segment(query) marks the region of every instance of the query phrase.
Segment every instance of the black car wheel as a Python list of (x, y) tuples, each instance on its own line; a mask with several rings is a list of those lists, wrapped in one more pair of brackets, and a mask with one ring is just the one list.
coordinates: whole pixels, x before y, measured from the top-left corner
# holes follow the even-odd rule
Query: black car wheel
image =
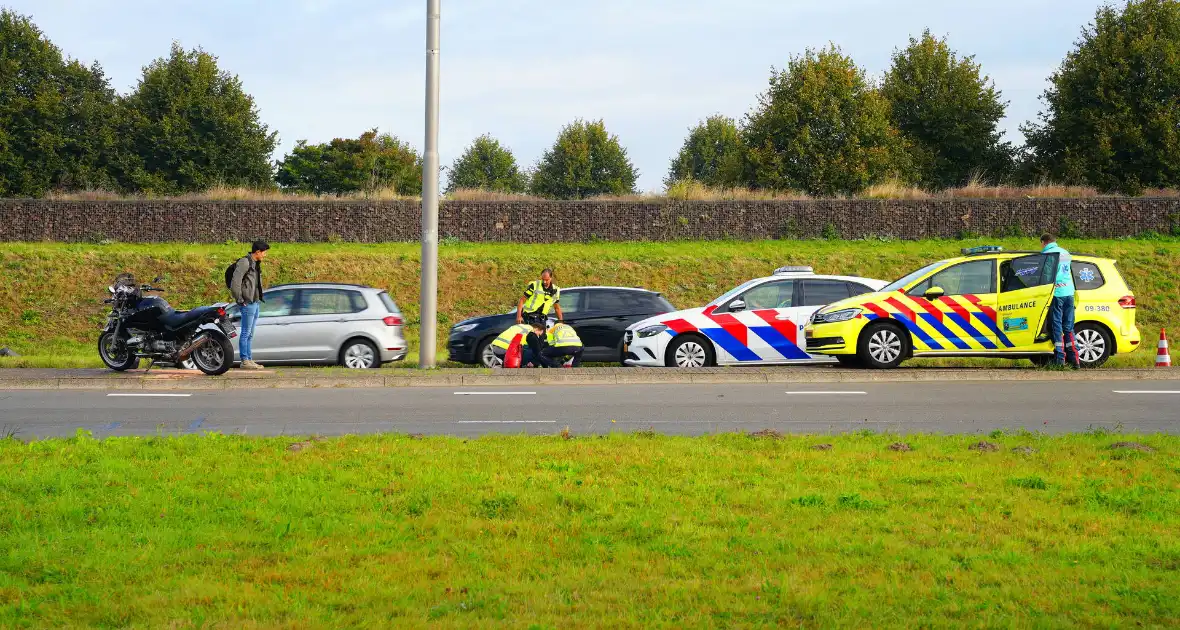
[(478, 345), (475, 357), (479, 364), (486, 368), (497, 368), (502, 367), (502, 360), (494, 353), (494, 346), (491, 345), (492, 337), (484, 340)]

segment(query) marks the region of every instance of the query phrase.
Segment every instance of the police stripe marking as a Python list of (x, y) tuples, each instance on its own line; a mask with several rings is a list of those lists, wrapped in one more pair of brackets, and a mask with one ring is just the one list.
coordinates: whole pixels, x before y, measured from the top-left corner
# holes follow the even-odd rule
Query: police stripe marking
[(739, 361), (759, 361), (763, 359), (743, 344), (725, 329), (721, 328), (706, 328), (699, 331), (703, 333), (712, 341), (730, 355)]

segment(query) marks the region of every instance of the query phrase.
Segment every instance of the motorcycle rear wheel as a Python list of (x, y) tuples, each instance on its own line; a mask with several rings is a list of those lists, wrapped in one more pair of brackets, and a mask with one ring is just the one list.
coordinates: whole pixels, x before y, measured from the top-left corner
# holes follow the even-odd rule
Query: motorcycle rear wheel
[(209, 341), (192, 353), (189, 357), (200, 371), (207, 375), (214, 376), (224, 374), (233, 366), (234, 352), (231, 342), (225, 335), (212, 333)]
[(126, 338), (119, 338), (112, 332), (105, 332), (100, 335), (98, 342), (98, 349), (101, 360), (108, 368), (120, 372), (138, 368), (139, 364), (138, 358), (126, 344)]

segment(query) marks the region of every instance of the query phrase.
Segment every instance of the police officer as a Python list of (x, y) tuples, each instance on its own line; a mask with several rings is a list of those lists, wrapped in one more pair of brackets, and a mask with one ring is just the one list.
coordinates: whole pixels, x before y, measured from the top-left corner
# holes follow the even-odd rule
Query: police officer
[[(1054, 365), (1065, 365), (1068, 358), (1070, 365), (1076, 366), (1078, 360), (1074, 338), (1075, 302), (1075, 287), (1072, 275), (1072, 258), (1069, 252), (1057, 244), (1054, 236), (1047, 233), (1041, 236), (1042, 253), (1047, 255), (1058, 254), (1053, 295), (1049, 310), (1049, 318), (1050, 334), (1055, 345)], [(1071, 349), (1070, 357), (1067, 357), (1066, 345)]]
[(518, 303), (516, 320), (518, 324), (525, 322), (525, 318), (530, 315), (548, 316), (551, 310), (555, 310), (558, 320), (564, 319), (559, 302), (560, 298), (560, 289), (553, 282), (553, 271), (547, 268), (542, 272), (540, 280), (535, 280), (529, 283)]
[(542, 351), (542, 356), (556, 366), (564, 364), (568, 357), (573, 357), (571, 367), (580, 367), (583, 351), (583, 345), (573, 326), (559, 322), (547, 331), (546, 340), (547, 347)]
[(495, 339), (490, 343), (493, 349), (493, 353), (500, 361), (502, 366), (508, 349), (513, 339), (520, 335), (521, 341), (522, 351), (525, 344), (525, 338), (533, 330), (530, 326), (523, 324), (516, 324), (504, 331)]

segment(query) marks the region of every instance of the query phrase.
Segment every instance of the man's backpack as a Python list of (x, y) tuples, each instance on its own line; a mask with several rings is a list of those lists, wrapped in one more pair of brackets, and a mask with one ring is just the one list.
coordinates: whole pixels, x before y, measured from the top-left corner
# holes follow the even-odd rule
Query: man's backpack
[(228, 266), (225, 271), (225, 283), (226, 287), (232, 291), (232, 282), (237, 263), (240, 261), (236, 260)]

